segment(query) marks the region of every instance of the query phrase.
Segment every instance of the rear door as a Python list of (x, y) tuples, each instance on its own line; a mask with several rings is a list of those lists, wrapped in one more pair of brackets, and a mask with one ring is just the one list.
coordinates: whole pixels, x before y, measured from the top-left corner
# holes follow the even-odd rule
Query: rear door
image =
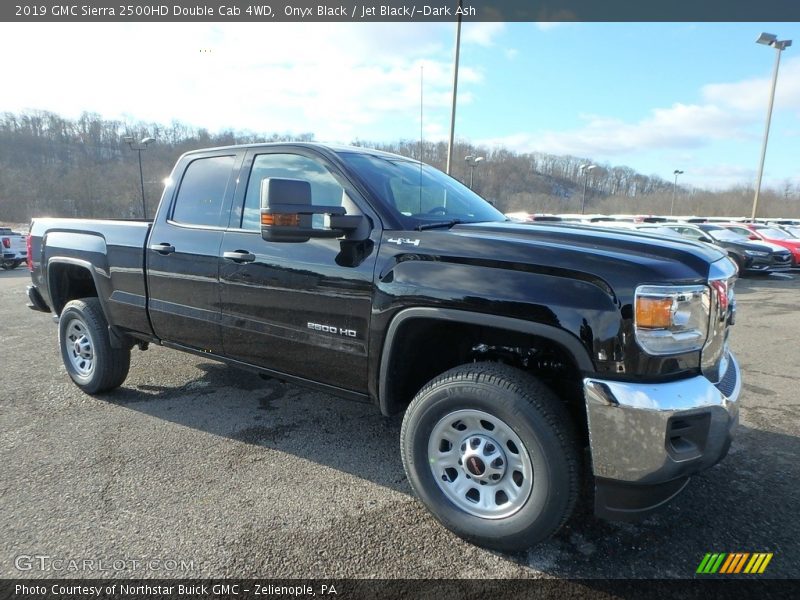
[[(227, 356), (268, 369), (359, 392), (366, 392), (368, 329), (372, 303), (373, 278), (380, 232), (379, 220), (337, 167), (311, 149), (295, 147), (268, 147), (250, 150), (245, 158), (228, 229), (224, 234), (220, 254), (220, 268), (223, 345)], [(259, 191), (261, 180), (267, 177), (298, 179), (311, 182), (312, 204), (345, 206), (347, 214), (365, 214), (373, 223), (368, 238), (354, 241), (314, 238), (302, 243), (268, 242), (261, 238)]]
[(181, 179), (167, 186), (146, 250), (149, 313), (155, 334), (163, 340), (214, 353), (222, 353), (220, 326), (219, 251), (229, 214), (238, 171), (244, 150), (222, 150), (211, 153), (185, 156), (173, 172)]

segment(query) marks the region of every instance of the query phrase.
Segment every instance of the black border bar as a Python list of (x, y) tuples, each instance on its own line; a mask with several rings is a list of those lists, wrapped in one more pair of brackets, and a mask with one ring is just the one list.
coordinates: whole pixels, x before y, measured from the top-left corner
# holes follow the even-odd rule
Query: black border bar
[(597, 580), (533, 579), (511, 580), (478, 579), (468, 580), (420, 580), (398, 579), (391, 580), (315, 579), (300, 580), (252, 579), (184, 579), (164, 580), (142, 579), (50, 579), (0, 580), (0, 600), (147, 600), (259, 600), (291, 598), (351, 600), (416, 599), (444, 600), (454, 598), (467, 600), (540, 599), (608, 599), (639, 600), (661, 599), (704, 600), (754, 598), (769, 600), (773, 598), (796, 598), (800, 596), (800, 580), (773, 580), (746, 576), (734, 577), (725, 578), (714, 577), (680, 580)]
[(456, 8), (461, 4), (463, 21), (482, 22), (552, 22), (569, 21), (592, 22), (717, 22), (800, 21), (800, 2), (795, 0), (467, 0), (295, 0), (158, 0), (133, 2), (129, 0), (80, 0), (76, 2), (47, 0), (4, 0), (0, 5), (0, 21), (18, 22), (332, 22), (444, 22), (457, 20)]

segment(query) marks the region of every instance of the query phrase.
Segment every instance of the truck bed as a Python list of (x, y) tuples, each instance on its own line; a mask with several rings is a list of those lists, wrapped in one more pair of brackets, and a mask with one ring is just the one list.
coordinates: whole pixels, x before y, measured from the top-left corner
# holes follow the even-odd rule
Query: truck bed
[[(109, 321), (122, 331), (150, 336), (152, 332), (147, 314), (146, 287), (144, 260), (144, 246), (153, 221), (118, 219), (101, 220), (89, 219), (43, 218), (33, 220), (30, 231), (33, 262), (33, 280), (47, 306), (57, 315), (63, 305), (64, 286), (59, 286), (59, 278), (64, 277), (74, 268), (88, 268), (93, 278), (100, 300), (109, 316)], [(41, 265), (49, 265), (45, 271)]]

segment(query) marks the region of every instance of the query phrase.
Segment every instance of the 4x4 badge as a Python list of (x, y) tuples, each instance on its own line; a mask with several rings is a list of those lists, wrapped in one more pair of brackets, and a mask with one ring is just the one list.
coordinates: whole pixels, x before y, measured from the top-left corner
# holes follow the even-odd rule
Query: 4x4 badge
[(406, 244), (415, 246), (415, 247), (419, 246), (420, 240), (416, 239), (412, 240), (407, 238), (388, 238), (387, 241), (389, 243), (394, 243), (398, 245)]

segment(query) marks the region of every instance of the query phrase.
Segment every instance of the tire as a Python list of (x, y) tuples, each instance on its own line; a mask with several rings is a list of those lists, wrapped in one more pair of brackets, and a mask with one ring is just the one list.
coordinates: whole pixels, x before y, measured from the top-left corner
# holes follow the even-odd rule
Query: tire
[(499, 363), (473, 363), (451, 369), (428, 383), (414, 398), (405, 415), (401, 431), (401, 455), (408, 480), (418, 497), (443, 525), (459, 536), (478, 545), (501, 551), (520, 551), (548, 538), (566, 522), (574, 509), (580, 483), (577, 439), (568, 412), (550, 389), (533, 377), (517, 369)]
[(113, 348), (110, 343), (108, 325), (98, 299), (93, 297), (70, 301), (63, 309), (59, 321), (59, 339), (62, 358), (65, 368), (75, 384), (87, 394), (96, 394), (112, 390), (120, 386), (126, 379), (130, 364), (130, 348)]

